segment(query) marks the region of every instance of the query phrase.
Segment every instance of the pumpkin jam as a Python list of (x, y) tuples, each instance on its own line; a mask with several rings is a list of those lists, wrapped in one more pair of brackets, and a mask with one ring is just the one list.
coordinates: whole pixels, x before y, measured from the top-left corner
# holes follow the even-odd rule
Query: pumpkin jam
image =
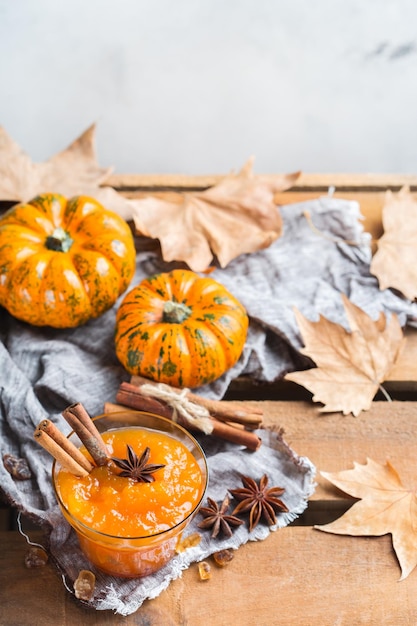
[[(121, 470), (113, 464), (94, 468), (88, 476), (80, 478), (60, 468), (54, 475), (57, 496), (65, 508), (61, 511), (75, 529), (82, 549), (88, 558), (101, 569), (113, 575), (132, 577), (148, 575), (159, 569), (172, 557), (181, 534), (201, 501), (205, 487), (205, 480), (196, 459), (184, 444), (165, 433), (136, 427), (126, 427), (101, 433), (110, 455), (124, 460), (128, 457), (127, 443), (139, 458), (147, 447), (151, 448), (148, 463), (165, 466), (153, 472), (154, 482), (139, 482), (132, 478), (118, 476)], [(84, 454), (89, 454), (81, 448)]]

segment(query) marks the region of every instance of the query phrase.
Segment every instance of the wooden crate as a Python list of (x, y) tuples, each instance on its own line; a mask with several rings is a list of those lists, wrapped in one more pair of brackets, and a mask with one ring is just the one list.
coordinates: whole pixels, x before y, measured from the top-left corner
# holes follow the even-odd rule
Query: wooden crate
[[(354, 501), (328, 483), (318, 474), (317, 488), (306, 512), (295, 524), (271, 534), (266, 541), (246, 544), (238, 550), (233, 561), (225, 569), (213, 568), (212, 580), (204, 582), (199, 581), (196, 564), (192, 566), (155, 600), (147, 601), (134, 615), (123, 617), (107, 612), (89, 611), (79, 606), (65, 589), (58, 571), (49, 565), (40, 570), (27, 570), (22, 561), (27, 548), (24, 538), (15, 530), (1, 530), (0, 577), (0, 623), (10, 626), (93, 624), (183, 626), (273, 626), (278, 623), (293, 626), (382, 626), (415, 626), (417, 622), (417, 571), (399, 583), (400, 571), (389, 536), (377, 538), (354, 538), (323, 533), (313, 528), (315, 524), (326, 523), (340, 516)], [(358, 417), (320, 414), (307, 393), (295, 384), (253, 385), (244, 380), (235, 381), (228, 395), (245, 403), (262, 402), (267, 422), (284, 428), (286, 441), (301, 455), (308, 456), (319, 470), (335, 471), (352, 467), (353, 461), (365, 462), (367, 456), (383, 464), (389, 458), (407, 484), (415, 483), (415, 444), (417, 437), (417, 332), (409, 328), (404, 349), (386, 384), (394, 402), (375, 401), (371, 409)], [(335, 196), (358, 200), (365, 218), (365, 229), (377, 239), (382, 233), (381, 212), (386, 188), (397, 190), (405, 184), (417, 190), (417, 177), (394, 175), (308, 175), (302, 176), (293, 190), (278, 195), (277, 202), (288, 203), (313, 198), (326, 193), (329, 186), (336, 186)], [(151, 193), (171, 197), (180, 191), (207, 188), (220, 177), (152, 176), (120, 175), (112, 177), (111, 184), (127, 196), (138, 197)], [(30, 530), (31, 541), (42, 540), (39, 531)]]

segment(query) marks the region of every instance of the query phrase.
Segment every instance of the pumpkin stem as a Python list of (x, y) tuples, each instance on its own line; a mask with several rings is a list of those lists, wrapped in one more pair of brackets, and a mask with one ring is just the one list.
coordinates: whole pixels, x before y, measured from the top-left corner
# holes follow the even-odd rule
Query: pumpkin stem
[(172, 301), (168, 301), (164, 304), (163, 311), (163, 321), (167, 323), (181, 323), (187, 319), (191, 315), (192, 309), (183, 303)]
[(68, 252), (71, 247), (73, 243), (73, 240), (67, 232), (61, 227), (56, 227), (53, 233), (46, 238), (45, 244), (48, 249), (51, 250), (63, 252)]

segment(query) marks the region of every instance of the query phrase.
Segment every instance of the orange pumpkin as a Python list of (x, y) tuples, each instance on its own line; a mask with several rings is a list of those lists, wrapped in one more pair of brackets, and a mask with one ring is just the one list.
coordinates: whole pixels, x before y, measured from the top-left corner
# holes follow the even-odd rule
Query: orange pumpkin
[(215, 380), (236, 363), (242, 352), (247, 337), (248, 317), (242, 304), (219, 283), (208, 277), (201, 277), (190, 270), (175, 270), (168, 273), (157, 274), (143, 281), (126, 294), (117, 312), (115, 342), (117, 356), (129, 373), (136, 374), (177, 387), (197, 387)]
[(135, 267), (135, 249), (133, 237), (129, 226), (121, 217), (103, 207), (94, 199), (84, 196), (67, 199), (57, 194), (43, 194), (26, 203), (15, 205), (0, 218), (0, 303), (15, 317), (36, 326), (50, 326), (58, 328), (74, 327), (100, 315), (114, 304), (119, 295), (126, 289), (133, 276)]

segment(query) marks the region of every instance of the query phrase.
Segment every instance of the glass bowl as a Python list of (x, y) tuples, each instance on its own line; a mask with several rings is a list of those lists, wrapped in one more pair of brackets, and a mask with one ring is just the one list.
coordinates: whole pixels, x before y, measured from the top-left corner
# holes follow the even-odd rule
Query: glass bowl
[[(130, 578), (147, 576), (162, 568), (174, 555), (182, 534), (201, 506), (208, 485), (208, 466), (203, 450), (193, 436), (185, 429), (171, 420), (149, 413), (127, 409), (115, 412), (111, 412), (92, 418), (100, 433), (112, 434), (115, 430), (130, 429), (128, 436), (138, 429), (145, 432), (141, 435), (146, 437), (148, 432), (161, 434), (157, 439), (164, 439), (167, 435), (187, 448), (201, 471), (201, 481), (196, 490), (191, 509), (185, 510), (182, 518), (163, 530), (154, 532), (124, 535), (112, 532), (108, 533), (98, 529), (79, 518), (63, 494), (65, 490), (61, 489), (62, 476), (58, 476), (62, 470), (58, 462), (54, 461), (52, 469), (52, 480), (55, 493), (62, 514), (76, 532), (81, 549), (87, 558), (101, 570), (111, 575)], [(78, 448), (82, 445), (74, 431), (67, 436)], [(108, 501), (103, 500), (103, 516), (112, 507), (111, 496)], [(169, 488), (181, 489), (180, 481), (176, 485), (174, 477)], [(83, 479), (79, 479), (81, 486), (75, 485), (73, 491), (77, 492), (83, 489)], [(130, 483), (130, 479), (119, 479)]]

